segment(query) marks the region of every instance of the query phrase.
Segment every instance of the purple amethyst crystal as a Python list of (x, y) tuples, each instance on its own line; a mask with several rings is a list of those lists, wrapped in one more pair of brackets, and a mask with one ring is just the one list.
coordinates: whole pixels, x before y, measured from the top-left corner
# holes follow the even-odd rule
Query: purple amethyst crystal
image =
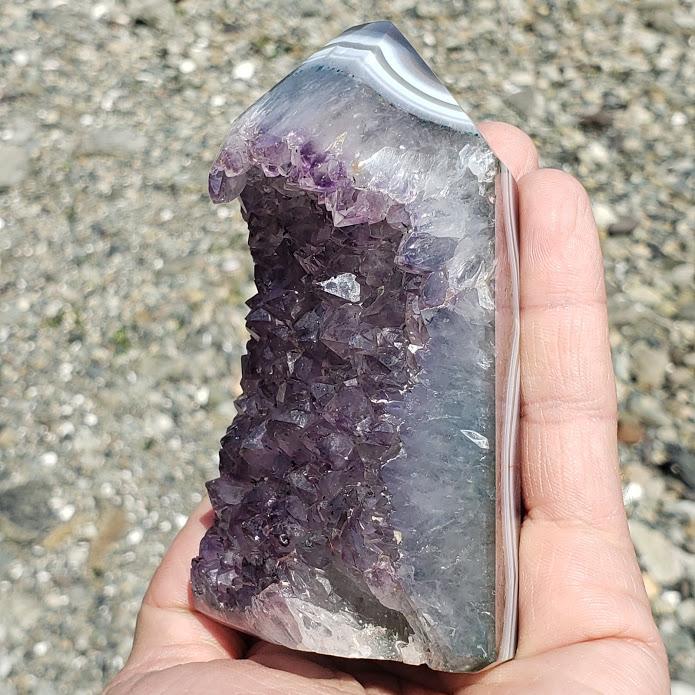
[(508, 655), (513, 647), (515, 542), (511, 508), (513, 497), (501, 474), (500, 449), (512, 418), (500, 416), (500, 381), (508, 382), (510, 348), (501, 364), (499, 340), (510, 336), (496, 322), (496, 274), (499, 283), (500, 251), (496, 243), (496, 181), (500, 165), (471, 122), (392, 24), (380, 22), (351, 29), (305, 62), (237, 119), (209, 175), (210, 196), (217, 203), (239, 198), (247, 225), (258, 293), (249, 301), (247, 353), (242, 360), (242, 395), (237, 402), (238, 413), (221, 442), (220, 477), (207, 484), (216, 517), (193, 562), (192, 582), (197, 608), (225, 623), (270, 642), (339, 656), (390, 659), (452, 671), (477, 669)]

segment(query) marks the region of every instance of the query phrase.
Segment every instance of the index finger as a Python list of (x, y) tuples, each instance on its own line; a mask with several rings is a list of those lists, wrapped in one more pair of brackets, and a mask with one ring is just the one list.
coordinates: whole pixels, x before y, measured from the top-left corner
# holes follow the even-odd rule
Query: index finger
[(561, 171), (547, 169), (534, 171), (519, 180), (521, 291), (521, 472), (523, 497), (527, 512), (521, 531), (520, 568), (520, 625), (519, 654), (525, 656), (584, 641), (620, 637), (655, 644), (655, 629), (627, 528), (617, 457), (617, 407), (608, 336), (608, 326), (601, 250), (588, 196), (578, 181)]

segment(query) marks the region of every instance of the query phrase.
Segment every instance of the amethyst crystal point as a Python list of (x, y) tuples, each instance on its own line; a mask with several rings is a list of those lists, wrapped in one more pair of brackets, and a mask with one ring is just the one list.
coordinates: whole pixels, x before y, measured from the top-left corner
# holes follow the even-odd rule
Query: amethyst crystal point
[(198, 609), (225, 623), (274, 643), (338, 656), (396, 660), (451, 671), (474, 670), (512, 654), (515, 628), (516, 568), (515, 486), (511, 466), (516, 407), (516, 301), (512, 182), (474, 126), (395, 27), (384, 21), (349, 30), (316, 53), (251, 107), (235, 123), (210, 173), (210, 195), (216, 203), (240, 197), (259, 291), (249, 302), (247, 325), (251, 336), (242, 365), (242, 396), (237, 403), (238, 413), (222, 441), (219, 478), (207, 484), (216, 517), (193, 562), (192, 585)]

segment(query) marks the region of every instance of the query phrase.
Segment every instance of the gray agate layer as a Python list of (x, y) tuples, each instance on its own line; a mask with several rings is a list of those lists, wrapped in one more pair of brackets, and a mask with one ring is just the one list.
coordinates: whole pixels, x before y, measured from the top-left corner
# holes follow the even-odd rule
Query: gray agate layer
[(512, 655), (515, 629), (516, 559), (515, 484), (511, 465), (516, 414), (516, 307), (513, 182), (469, 119), (397, 29), (386, 21), (352, 28), (312, 56), (238, 118), (212, 168), (209, 183), (211, 199), (221, 204), (239, 197), (248, 228), (258, 293), (249, 301), (247, 353), (242, 362), (242, 390), (235, 417), (221, 443), (220, 476), (207, 485), (216, 516), (191, 567), (193, 592), (198, 609), (246, 633), (288, 647), (346, 657), (395, 660), (450, 671), (471, 671)]

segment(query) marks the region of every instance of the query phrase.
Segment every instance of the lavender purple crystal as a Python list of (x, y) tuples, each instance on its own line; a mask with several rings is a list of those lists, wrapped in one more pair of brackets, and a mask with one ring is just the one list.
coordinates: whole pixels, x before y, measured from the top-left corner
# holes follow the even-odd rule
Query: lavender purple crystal
[(193, 593), (201, 610), (238, 629), (279, 644), (341, 656), (390, 659), (455, 671), (481, 668), (499, 657), (498, 497), (495, 302), (495, 181), (499, 164), (475, 128), (393, 25), (381, 22), (351, 30), (314, 55), (237, 119), (210, 173), (210, 195), (216, 203), (240, 197), (259, 291), (248, 303), (247, 327), (251, 336), (242, 364), (242, 390), (235, 418), (221, 442), (220, 477), (207, 484), (216, 519), (203, 540), (192, 570)]

